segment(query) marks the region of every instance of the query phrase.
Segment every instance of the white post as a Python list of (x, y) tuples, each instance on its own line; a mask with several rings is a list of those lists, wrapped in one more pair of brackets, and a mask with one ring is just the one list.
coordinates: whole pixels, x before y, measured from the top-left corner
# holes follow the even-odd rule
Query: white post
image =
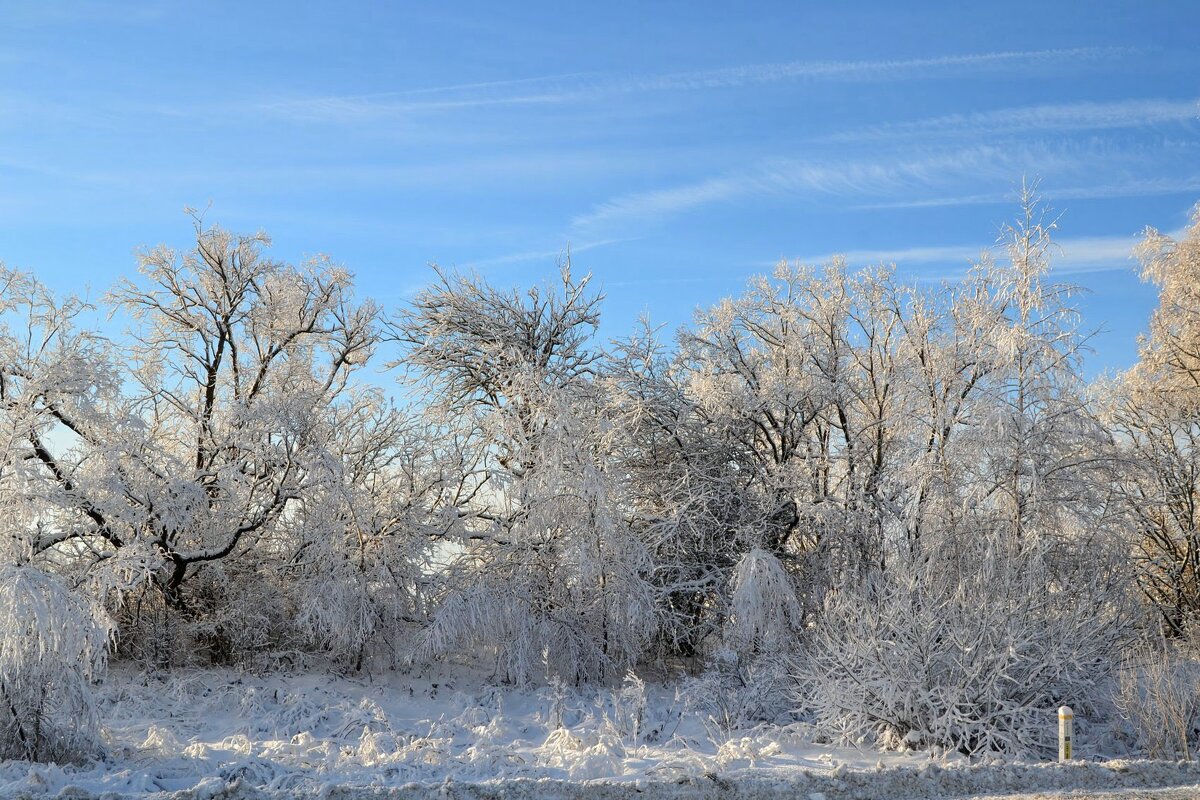
[(1065, 705), (1058, 708), (1059, 728), (1059, 761), (1069, 761), (1072, 756), (1073, 718), (1073, 712), (1071, 708)]

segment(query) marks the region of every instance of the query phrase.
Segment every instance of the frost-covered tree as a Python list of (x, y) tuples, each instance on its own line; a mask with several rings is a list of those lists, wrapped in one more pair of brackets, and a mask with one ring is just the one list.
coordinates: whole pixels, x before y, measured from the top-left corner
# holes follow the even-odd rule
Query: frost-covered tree
[(711, 434), (689, 390), (687, 369), (677, 354), (669, 352), (646, 322), (639, 333), (615, 344), (604, 365), (604, 417), (612, 427), (610, 452), (618, 465), (620, 492), (631, 529), (648, 550), (653, 567), (650, 579), (656, 593), (655, 654), (658, 658), (695, 657), (720, 632), (728, 610), (730, 573), (740, 556), (737, 532), (745, 512), (746, 483), (753, 475), (743, 467), (744, 452), (733, 442)]
[(0, 500), (11, 513), (8, 520), (24, 520), (7, 531), (17, 551), (41, 554), (69, 543), (74, 554), (107, 552), (124, 543), (121, 532), (109, 523), (104, 505), (86, 488), (86, 454), (82, 446), (86, 432), (109, 428), (113, 419), (126, 423), (120, 396), (120, 371), (109, 342), (80, 323), (92, 308), (74, 296), (59, 300), (31, 275), (0, 268), (0, 420), (3, 424), (4, 449), (0, 453)]
[(777, 558), (794, 581), (809, 615), (818, 613), (827, 588), (859, 577), (885, 559), (886, 542), (901, 520), (904, 484), (899, 480), (903, 466), (911, 460), (911, 424), (920, 398), (911, 356), (902, 349), (907, 301), (888, 270), (849, 271), (844, 261), (835, 261), (820, 270), (782, 263), (772, 278), (756, 278), (745, 295), (698, 315), (695, 330), (680, 335), (687, 393), (706, 437), (724, 442), (729, 463), (737, 466), (730, 475), (736, 513), (724, 533), (730, 566), (757, 547)]
[(440, 424), (458, 433), (478, 455), (464, 483), (474, 486), (458, 508), (465, 520), (445, 546), (452, 559), (444, 574), (444, 589), (420, 642), (422, 655), (443, 655), (481, 644), (495, 654), (498, 670), (504, 677), (522, 681), (546, 672), (575, 682), (623, 674), (640, 656), (652, 627), (653, 600), (644, 576), (648, 568), (646, 550), (628, 528), (615, 493), (616, 483), (605, 455), (608, 435), (600, 420), (593, 374), (598, 355), (587, 346), (598, 322), (599, 296), (588, 289), (588, 281), (574, 279), (567, 265), (559, 286), (536, 287), (525, 292), (497, 290), (476, 277), (439, 272), (436, 284), (423, 292), (394, 322), (395, 335), (406, 347), (406, 363), (413, 379), (427, 391)]
[(1139, 250), (1143, 278), (1157, 285), (1160, 292), (1159, 306), (1151, 318), (1149, 334), (1140, 341), (1139, 362), (1104, 393), (1108, 421), (1125, 458), (1116, 483), (1135, 534), (1132, 546), (1144, 595), (1160, 615), (1165, 631), (1176, 637), (1200, 614), (1200, 463), (1200, 211), (1196, 211), (1184, 236), (1176, 241), (1150, 228)]
[(823, 727), (851, 738), (873, 733), (884, 745), (1035, 752), (1043, 748), (1044, 710), (1069, 697), (1076, 708), (1099, 700), (1093, 687), (1113, 666), (1130, 632), (1129, 574), (1110, 497), (1112, 455), (1107, 436), (1088, 403), (1079, 367), (1083, 342), (1066, 287), (1048, 282), (1051, 225), (1044, 222), (1027, 192), (1019, 221), (1007, 229), (1005, 261), (984, 260), (940, 309), (933, 298), (920, 298), (898, 309), (902, 320), (900, 380), (911, 383), (901, 435), (909, 444), (898, 449), (893, 480), (899, 484), (904, 535), (888, 559), (862, 581), (843, 583), (830, 593), (802, 668)]
[(846, 291), (845, 272), (836, 266), (821, 279), (813, 271), (783, 264), (773, 279), (755, 278), (744, 297), (729, 299), (697, 316), (695, 330), (683, 333), (682, 341), (688, 372), (688, 388), (708, 432), (734, 444), (747, 475), (743, 517), (739, 520), (737, 551), (760, 547), (782, 558), (792, 557), (800, 548), (821, 546), (824, 535), (823, 519), (806, 517), (809, 510), (827, 496), (838, 479), (830, 475), (830, 459), (824, 458), (829, 432), (827, 413), (833, 408), (847, 354), (842, 329)]
[(340, 535), (336, 526), (314, 533), (313, 525), (339, 522), (329, 515), (308, 514), (299, 500), (342, 482), (347, 443), (334, 418), (373, 401), (353, 390), (355, 372), (370, 356), (378, 337), (375, 305), (354, 303), (349, 273), (320, 258), (298, 268), (270, 260), (263, 252), (269, 241), (264, 235), (238, 236), (195, 220), (195, 247), (183, 253), (160, 247), (141, 254), (142, 281), (123, 281), (108, 300), (133, 321), (124, 339), (108, 341), (89, 333), (74, 333), (68, 323), (81, 314), (76, 300), (58, 304), (38, 293), (27, 317), (47, 342), (9, 336), (3, 392), (33, 417), (24, 446), (52, 515), (43, 515), (32, 549), (36, 555), (65, 562), (77, 575), (129, 577), (117, 609), (125, 651), (163, 662), (199, 655), (222, 659), (276, 644), (289, 623), (287, 606), (267, 594), (297, 567), (286, 562), (311, 539)]
[(776, 656), (795, 647), (803, 620), (803, 613), (792, 582), (783, 566), (775, 556), (760, 548), (754, 548), (744, 555), (735, 567), (733, 574), (729, 615), (724, 633), (724, 642), (737, 652)]
[(1096, 526), (1105, 510), (1105, 484), (1109, 459), (1106, 433), (1086, 403), (1086, 388), (1081, 373), (1086, 337), (1080, 329), (1078, 312), (1070, 302), (1076, 287), (1050, 281), (1053, 222), (1039, 205), (1034, 186), (1024, 186), (1019, 219), (1005, 227), (1002, 239), (1006, 259), (999, 263), (985, 261), (981, 269), (998, 322), (990, 331), (988, 398), (993, 406), (977, 430), (982, 458), (967, 466), (978, 468), (973, 478), (975, 499), (995, 512), (995, 522), (1017, 542), (1038, 534), (1053, 536), (1086, 518), (1089, 527)]
[(330, 436), (337, 436), (339, 458), (329, 463), (330, 477), (319, 489), (297, 499), (281, 590), (293, 610), (295, 623), (305, 646), (323, 648), (358, 669), (368, 666), (372, 657), (382, 657), (379, 663), (395, 665), (405, 657), (409, 634), (426, 621), (436, 542), (444, 541), (459, 524), (457, 509), (465, 488), (463, 476), (469, 473), (462, 460), (467, 457), (448, 431), (427, 428), (423, 419), (397, 409), (378, 388), (359, 389), (352, 402), (330, 409)]

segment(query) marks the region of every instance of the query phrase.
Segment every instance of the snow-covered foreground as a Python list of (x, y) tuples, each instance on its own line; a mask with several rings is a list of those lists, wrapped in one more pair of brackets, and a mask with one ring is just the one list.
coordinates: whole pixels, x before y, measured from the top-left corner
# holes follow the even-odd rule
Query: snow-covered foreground
[(728, 732), (691, 699), (668, 689), (628, 684), (624, 688), (579, 693), (561, 688), (518, 690), (493, 688), (465, 670), (450, 677), (399, 675), (362, 679), (310, 674), (265, 677), (230, 671), (206, 670), (151, 676), (115, 672), (103, 687), (101, 705), (109, 751), (100, 762), (78, 768), (10, 762), (0, 765), (0, 797), (174, 796), (179, 798), (336, 797), (540, 798), (697, 797), (775, 797), (828, 798), (924, 797), (1074, 790), (1109, 791), (1195, 786), (1195, 794), (1151, 793), (1142, 796), (1200, 796), (1200, 766), (1145, 761), (1080, 762), (1072, 765), (1009, 763), (971, 764), (960, 758), (933, 761), (928, 754), (890, 754), (819, 744), (802, 722)]

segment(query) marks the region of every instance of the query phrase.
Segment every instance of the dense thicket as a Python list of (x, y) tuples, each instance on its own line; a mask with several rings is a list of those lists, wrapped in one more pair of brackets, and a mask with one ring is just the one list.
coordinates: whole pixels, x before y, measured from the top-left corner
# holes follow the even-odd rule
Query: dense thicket
[[(609, 681), (643, 665), (715, 669), (741, 682), (788, 664), (799, 707), (832, 732), (899, 745), (1018, 750), (1041, 748), (1045, 714), (1063, 700), (1090, 709), (1129, 643), (1158, 631), (1182, 635), (1200, 606), (1200, 217), (1179, 243), (1151, 231), (1141, 252), (1145, 275), (1163, 294), (1135, 369), (1092, 387), (1082, 377), (1085, 342), (1069, 287), (1053, 280), (1051, 223), (1028, 194), (1019, 217), (962, 280), (937, 286), (905, 284), (887, 267), (782, 264), (666, 340), (648, 324), (626, 340), (597, 341), (602, 295), (564, 264), (558, 280), (526, 290), (501, 290), (477, 276), (438, 271), (431, 286), (391, 313), (353, 297), (350, 273), (322, 259), (294, 267), (268, 259), (266, 236), (237, 236), (196, 219), (194, 248), (143, 252), (139, 278), (120, 283), (100, 304), (130, 320), (125, 334), (101, 333), (84, 301), (55, 298), (29, 273), (0, 271), (0, 573), (41, 604), (37, 624), (0, 628), (0, 741), (11, 750), (28, 733), (17, 700), (73, 663), (95, 664), (111, 623), (119, 656), (160, 665), (329, 658), (355, 670), (451, 656), (489, 662), (502, 680)], [(371, 368), (382, 345), (400, 354), (385, 373)], [(71, 601), (36, 600), (61, 590)]]

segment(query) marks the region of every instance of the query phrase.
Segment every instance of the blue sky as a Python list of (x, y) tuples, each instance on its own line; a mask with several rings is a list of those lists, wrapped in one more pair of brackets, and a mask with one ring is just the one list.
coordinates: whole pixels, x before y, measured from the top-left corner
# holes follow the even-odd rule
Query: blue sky
[(15, 2), (0, 0), (0, 260), (35, 273), (57, 289), (102, 291), (133, 268), (137, 245), (186, 245), (190, 228), (182, 208), (211, 204), (208, 219), (239, 231), (268, 230), (282, 259), (325, 252), (355, 272), (360, 291), (395, 305), (429, 278), (429, 263), (476, 269), (500, 285), (528, 284), (554, 274), (557, 255), (570, 243), (577, 268), (591, 271), (607, 293), (605, 335), (626, 333), (642, 312), (673, 328), (782, 258), (813, 260), (844, 252), (855, 265), (894, 261), (902, 275), (923, 281), (958, 275), (1012, 213), (1022, 175), (1039, 176), (1047, 203), (1061, 213), (1059, 272), (1091, 291), (1080, 300), (1088, 326), (1100, 329), (1089, 371), (1126, 368), (1156, 298), (1137, 278), (1127, 253), (1144, 225), (1177, 231), (1200, 196), (1200, 2), (818, 3), (575, 3)]

